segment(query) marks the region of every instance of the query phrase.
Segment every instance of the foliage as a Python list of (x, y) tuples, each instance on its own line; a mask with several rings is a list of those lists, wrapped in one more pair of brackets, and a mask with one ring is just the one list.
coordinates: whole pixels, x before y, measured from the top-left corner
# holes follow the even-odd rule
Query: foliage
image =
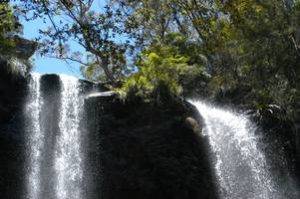
[(212, 80), (210, 85), (212, 89), (220, 87), (226, 90), (235, 89), (242, 86), (248, 86), (252, 87), (252, 102), (247, 102), (252, 104), (258, 109), (261, 107), (268, 107), (266, 103), (275, 104), (282, 107), (288, 107), (290, 102), (287, 98), (289, 98), (295, 94), (290, 91), (299, 89), (299, 69), (298, 65), (300, 52), (298, 48), (299, 44), (297, 37), (298, 26), (296, 18), (299, 12), (295, 6), (289, 7), (282, 0), (270, 1), (263, 1), (253, 0), (249, 1), (239, 0), (232, 0), (227, 2), (225, 6), (220, 7), (220, 11), (225, 14), (221, 18), (215, 21), (211, 26), (211, 37), (206, 39), (205, 49), (212, 55), (211, 61), (213, 66), (212, 71)]
[(1, 50), (0, 52), (3, 53), (3, 49), (10, 47), (11, 47), (14, 45), (11, 41), (6, 39), (7, 35), (12, 32), (15, 31), (15, 20), (12, 9), (11, 8), (8, 4), (0, 4), (0, 46), (1, 46), (0, 50)]
[(173, 33), (166, 35), (165, 43), (161, 43), (157, 41), (153, 42), (149, 47), (145, 48), (138, 59), (136, 60), (137, 72), (128, 78), (123, 87), (123, 91), (127, 92), (135, 90), (137, 95), (148, 98), (152, 95), (153, 91), (157, 89), (161, 85), (166, 85), (170, 92), (176, 95), (180, 95), (182, 92), (182, 86), (184, 82), (191, 78), (193, 74), (198, 74), (203, 69), (201, 64), (196, 62), (197, 58), (199, 59), (199, 55), (193, 55), (194, 45), (188, 44), (186, 38), (180, 34)]
[(6, 33), (14, 30), (14, 18), (13, 13), (9, 5), (7, 4), (0, 4), (0, 35), (2, 39)]
[[(117, 1), (113, 2), (121, 5), (123, 13), (127, 13), (127, 23), (131, 27), (129, 31), (133, 32), (138, 41), (136, 45), (142, 47), (159, 43), (163, 46), (166, 42), (168, 34), (180, 33), (189, 41), (193, 41), (195, 51), (187, 50), (184, 45), (179, 46), (182, 50), (179, 54), (192, 60), (196, 54), (203, 55), (207, 59), (204, 63), (202, 59), (196, 59), (193, 63), (205, 66), (205, 70), (211, 78), (207, 85), (212, 95), (222, 92), (230, 92), (242, 87), (251, 88), (250, 93), (246, 96), (250, 98), (240, 100), (261, 112), (269, 112), (269, 107), (280, 107), (286, 109), (288, 116), (293, 118), (298, 111), (300, 65), (300, 29), (299, 25), (300, 7), (299, 1), (265, 0), (230, 0), (226, 1), (210, 0), (204, 1), (196, 0), (192, 1), (176, 0), (159, 1), (145, 0), (138, 3), (129, 0)], [(136, 85), (144, 85), (144, 81), (136, 81), (141, 76), (146, 78), (145, 72), (138, 72), (133, 78), (129, 78), (127, 85), (133, 80)], [(151, 68), (148, 63), (150, 58), (147, 63), (137, 63), (139, 71), (143, 71), (143, 68)], [(187, 75), (187, 79), (193, 79), (188, 69), (181, 73)], [(192, 72), (203, 79), (203, 70)], [(165, 70), (158, 67), (157, 70), (148, 70), (155, 74), (158, 70), (165, 74)], [(151, 48), (151, 53), (160, 53), (161, 49)], [(166, 59), (166, 57), (159, 56), (160, 59)], [(139, 87), (143, 91), (143, 86)]]
[(24, 74), (30, 71), (32, 66), (29, 60), (20, 56), (23, 53), (16, 50), (17, 46), (20, 46), (22, 42), (20, 38), (15, 35), (19, 34), (22, 30), (22, 26), (19, 22), (14, 12), (12, 7), (7, 3), (1, 3), (0, 6), (0, 60), (7, 63), (1, 67), (6, 67), (6, 70), (11, 73), (16, 75), (19, 74)]
[[(82, 72), (89, 80), (100, 81), (109, 80), (114, 87), (114, 82), (124, 81), (123, 91), (135, 90), (139, 96), (149, 96), (161, 82), (166, 84), (171, 92), (178, 95), (184, 90), (196, 90), (198, 85), (194, 82), (205, 80), (212, 96), (222, 92), (230, 92), (242, 87), (251, 88), (245, 97), (241, 97), (241, 101), (263, 112), (269, 112), (269, 107), (284, 107), (289, 117), (295, 117), (299, 111), (300, 49), (300, 1), (280, 0), (164, 0), (143, 0), (139, 1), (125, 0), (108, 0), (106, 6), (101, 10), (93, 9), (94, 0), (48, 0), (46, 1), (34, 1), (24, 3), (23, 10), (28, 20), (40, 17), (51, 23), (49, 29), (40, 31), (45, 45), (41, 52), (61, 59), (77, 61), (82, 64)], [(69, 41), (74, 41), (85, 49), (86, 53), (73, 52), (68, 48)]]
[[(110, 7), (106, 6), (103, 11), (94, 9), (92, 6), (98, 2), (92, 0), (45, 0), (41, 1), (22, 2), (18, 7), (19, 12), (27, 20), (34, 20), (38, 18), (42, 19), (50, 26), (46, 29), (40, 29), (41, 36), (39, 40), (41, 44), (40, 49), (41, 54), (67, 61), (79, 62), (82, 66), (81, 69), (83, 73), (88, 79), (96, 81), (104, 78), (113, 84), (124, 75), (127, 71), (125, 55), (128, 45), (126, 39), (126, 35), (123, 31), (119, 14)], [(85, 50), (85, 52), (79, 51), (72, 51), (70, 45), (75, 45)], [(117, 34), (120, 37), (124, 37), (125, 42), (119, 43), (115, 40)]]

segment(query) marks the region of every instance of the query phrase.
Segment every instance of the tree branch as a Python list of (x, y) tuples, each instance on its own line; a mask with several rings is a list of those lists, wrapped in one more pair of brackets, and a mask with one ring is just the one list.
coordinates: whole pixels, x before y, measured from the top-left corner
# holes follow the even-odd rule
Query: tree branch
[(65, 57), (51, 56), (47, 56), (48, 58), (52, 58), (59, 59), (67, 61), (67, 60), (79, 63), (80, 64), (85, 66), (89, 66), (89, 64), (77, 59), (70, 57)]

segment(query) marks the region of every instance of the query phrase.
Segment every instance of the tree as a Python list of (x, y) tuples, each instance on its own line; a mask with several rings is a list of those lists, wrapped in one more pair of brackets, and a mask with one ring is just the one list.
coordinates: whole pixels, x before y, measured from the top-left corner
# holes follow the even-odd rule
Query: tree
[(134, 1), (128, 0), (110, 0), (111, 4), (117, 6), (124, 16), (126, 16), (126, 27), (130, 27), (129, 31), (132, 31), (142, 44), (150, 44), (153, 38), (163, 41), (167, 33), (177, 32), (189, 37), (191, 39), (200, 41), (204, 39), (204, 35), (203, 33), (208, 27), (206, 22), (216, 15), (215, 2), (211, 0), (161, 0), (157, 1), (151, 0)]
[[(28, 9), (34, 12), (26, 18), (31, 19), (39, 17), (48, 19), (51, 23), (51, 28), (40, 31), (44, 42), (42, 53), (51, 55), (61, 59), (76, 61), (82, 64), (82, 71), (88, 79), (94, 80), (107, 79), (112, 82), (125, 81), (124, 88), (135, 87), (139, 88), (141, 93), (147, 95), (162, 81), (167, 84), (173, 93), (179, 94), (188, 79), (192, 79), (196, 76), (206, 79), (210, 77), (209, 86), (212, 93), (217, 93), (221, 90), (233, 90), (243, 86), (252, 88), (251, 93), (257, 100), (266, 103), (275, 103), (286, 107), (296, 103), (299, 95), (295, 91), (299, 90), (300, 36), (299, 25), (300, 7), (299, 1), (265, 0), (229, 0), (225, 1), (215, 0), (144, 0), (140, 1), (124, 0), (108, 0), (103, 12), (93, 8), (94, 0), (45, 0), (29, 3), (24, 3), (24, 10)], [(70, 40), (74, 41), (85, 49), (87, 53), (71, 52), (67, 45)], [(64, 16), (63, 20), (57, 16)], [(204, 77), (204, 72), (209, 73)]]
[[(82, 70), (86, 77), (92, 80), (97, 80), (104, 75), (105, 78), (113, 84), (127, 72), (125, 54), (129, 45), (126, 39), (126, 35), (122, 28), (122, 24), (119, 23), (120, 19), (120, 15), (110, 7), (106, 6), (102, 12), (93, 8), (94, 0), (44, 0), (40, 1), (24, 2), (19, 10), (24, 14), (27, 20), (33, 20), (37, 18), (42, 18), (46, 23), (50, 22), (49, 28), (45, 30), (40, 30), (41, 36), (41, 54), (50, 56), (65, 60), (79, 62), (82, 66)], [(78, 51), (74, 52), (69, 48), (70, 40), (83, 48), (87, 52), (82, 52)], [(122, 38), (123, 42), (117, 42), (117, 38)]]
[[(163, 43), (166, 35), (173, 32), (177, 32), (187, 36), (192, 35), (189, 39), (201, 40), (193, 34), (198, 27), (199, 35), (199, 17), (204, 17), (209, 13), (208, 9), (209, 1), (189, 1), (175, 0), (159, 1), (145, 0), (141, 1), (119, 0), (109, 0), (103, 11), (99, 11), (99, 8), (94, 8), (94, 0), (45, 0), (41, 1), (27, 1), (18, 6), (19, 13), (23, 13), (28, 21), (41, 18), (50, 25), (48, 29), (44, 30), (40, 30), (41, 35), (40, 40), (41, 44), (40, 49), (41, 54), (69, 61), (74, 61), (82, 64), (81, 71), (90, 80), (101, 80), (106, 79), (113, 83), (123, 79), (132, 72), (131, 68), (135, 68), (135, 66), (130, 66), (131, 60), (146, 47), (157, 40)], [(70, 45), (70, 41), (82, 47), (87, 52), (72, 52)]]
[(215, 19), (209, 24), (210, 36), (205, 39), (203, 48), (206, 54), (210, 54), (211, 72), (212, 79), (210, 83), (211, 89), (217, 92), (221, 88), (224, 90), (231, 91), (243, 87), (251, 88), (251, 92), (247, 94), (248, 99), (244, 99), (244, 103), (252, 104), (255, 107), (268, 107), (269, 104), (276, 104), (281, 107), (285, 107), (292, 119), (297, 111), (297, 100), (299, 100), (299, 63), (300, 59), (299, 54), (299, 19), (298, 21), (299, 12), (298, 3), (294, 4), (287, 4), (287, 1), (275, 0), (277, 1), (243, 0), (231, 0), (218, 7), (219, 17)]
[(141, 96), (147, 99), (147, 98), (151, 97), (152, 93), (161, 85), (165, 85), (171, 94), (178, 95), (182, 93), (184, 84), (188, 81), (192, 81), (197, 76), (202, 75), (204, 71), (203, 67), (205, 60), (202, 55), (198, 54), (196, 47), (193, 43), (189, 43), (186, 37), (178, 33), (171, 33), (166, 35), (165, 36), (165, 43), (160, 43), (159, 40), (155, 41), (148, 47), (144, 49), (139, 58), (136, 59), (136, 65), (138, 68), (138, 72), (130, 76), (123, 87), (123, 91), (128, 92), (134, 90), (136, 95)]
[(2, 48), (0, 48), (2, 54), (5, 48), (13, 45), (13, 43), (9, 42), (7, 39), (8, 35), (13, 32), (17, 29), (15, 21), (15, 17), (14, 17), (12, 8), (8, 5), (10, 4), (0, 4), (0, 46), (2, 46)]
[(5, 67), (6, 70), (14, 74), (22, 74), (24, 75), (30, 72), (32, 66), (29, 57), (34, 53), (36, 46), (35, 42), (30, 42), (18, 36), (22, 33), (23, 26), (20, 24), (18, 19), (14, 12), (13, 8), (8, 3), (1, 3), (0, 6), (0, 59), (2, 66), (0, 67)]

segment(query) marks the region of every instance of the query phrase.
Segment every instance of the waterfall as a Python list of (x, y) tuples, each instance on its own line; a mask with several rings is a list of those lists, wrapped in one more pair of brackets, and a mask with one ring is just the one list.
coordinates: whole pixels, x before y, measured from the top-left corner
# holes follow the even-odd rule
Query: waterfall
[(257, 131), (257, 127), (244, 115), (233, 112), (228, 110), (224, 110), (207, 104), (200, 101), (190, 101), (196, 107), (203, 119), (204, 127), (204, 136), (208, 137), (213, 155), (213, 163), (215, 167), (216, 176), (219, 189), (219, 194), (221, 199), (281, 199), (286, 198), (295, 199), (299, 197), (292, 187), (284, 193), (277, 184), (269, 169), (265, 156), (259, 146), (259, 140), (255, 133)]
[(39, 199), (39, 193), (41, 188), (40, 185), (40, 176), (42, 152), (43, 143), (44, 135), (41, 130), (40, 121), (41, 106), (42, 106), (41, 102), (40, 85), (40, 74), (32, 74), (32, 78), (29, 84), (29, 97), (28, 102), (26, 108), (26, 113), (29, 117), (29, 124), (26, 131), (30, 132), (29, 139), (27, 145), (27, 149), (29, 152), (29, 159), (28, 166), (29, 164), (28, 178), (28, 182), (26, 182), (28, 194), (28, 199)]
[[(32, 80), (30, 80), (28, 101), (26, 105), (27, 130), (28, 134), (27, 143), (27, 152), (29, 161), (27, 163), (26, 199), (41, 199), (45, 198), (62, 199), (82, 199), (83, 169), (83, 153), (81, 147), (82, 137), (80, 129), (80, 123), (83, 112), (84, 100), (80, 93), (80, 86), (79, 81), (75, 78), (63, 75), (60, 75), (60, 84), (61, 90), (59, 102), (60, 106), (56, 109), (52, 101), (45, 103), (46, 99), (43, 99), (43, 91), (41, 88), (41, 76), (37, 74), (32, 74)], [(52, 105), (51, 111), (45, 111)], [(58, 118), (58, 121), (54, 120), (54, 116)], [(57, 130), (52, 126), (58, 126)], [(53, 135), (48, 136), (49, 132)], [(48, 141), (53, 138), (54, 141)], [(54, 124), (54, 121), (59, 124)]]
[(80, 116), (82, 112), (83, 103), (79, 94), (79, 83), (77, 79), (72, 77), (65, 76), (61, 76), (62, 86), (62, 92), (61, 96), (62, 98), (61, 107), (59, 129), (60, 127), (60, 134), (57, 139), (57, 144), (55, 154), (55, 170), (57, 174), (57, 180), (56, 189), (57, 199), (81, 199), (82, 175), (83, 175), (82, 164), (82, 160), (80, 144), (80, 131), (79, 126), (80, 120)]

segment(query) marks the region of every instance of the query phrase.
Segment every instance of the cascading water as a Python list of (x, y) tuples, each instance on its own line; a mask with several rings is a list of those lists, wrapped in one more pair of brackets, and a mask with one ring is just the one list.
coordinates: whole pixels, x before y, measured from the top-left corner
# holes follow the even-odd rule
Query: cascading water
[(39, 193), (41, 188), (40, 185), (40, 175), (42, 156), (42, 151), (44, 136), (43, 132), (41, 132), (40, 120), (40, 116), (42, 103), (41, 104), (40, 83), (40, 74), (32, 74), (32, 78), (30, 82), (29, 87), (30, 93), (27, 106), (26, 107), (26, 112), (29, 116), (30, 119), (27, 131), (30, 132), (29, 139), (27, 146), (29, 153), (29, 160), (28, 164), (29, 166), (27, 187), (28, 195), (27, 199), (39, 199)]
[(56, 188), (57, 199), (81, 199), (82, 175), (83, 175), (82, 160), (80, 134), (79, 123), (80, 125), (80, 116), (82, 112), (83, 103), (82, 99), (79, 94), (79, 83), (77, 79), (72, 77), (65, 76), (61, 76), (62, 86), (62, 91), (61, 98), (62, 96), (61, 109), (61, 116), (59, 126), (60, 130), (60, 134), (57, 139), (57, 144), (55, 154), (55, 169), (57, 176), (57, 181)]
[(218, 180), (220, 198), (225, 199), (278, 199), (289, 198), (294, 199), (298, 198), (298, 194), (294, 191), (292, 187), (287, 191), (280, 190), (269, 170), (265, 157), (258, 145), (258, 140), (255, 134), (256, 127), (246, 116), (237, 114), (233, 112), (216, 108), (200, 101), (190, 101), (197, 109), (201, 115), (204, 121), (204, 135), (208, 136), (212, 151), (215, 157), (214, 162), (217, 180)]
[[(26, 113), (28, 120), (28, 125), (27, 132), (29, 133), (28, 137), (27, 148), (29, 159), (27, 166), (27, 179), (26, 183), (27, 187), (26, 194), (26, 199), (42, 199), (46, 198), (61, 199), (83, 199), (82, 195), (83, 165), (82, 166), (83, 156), (81, 145), (82, 136), (80, 133), (80, 123), (83, 112), (84, 100), (80, 94), (79, 81), (75, 78), (61, 75), (60, 78), (61, 85), (60, 104), (59, 110), (51, 110), (48, 117), (47, 113), (42, 113), (42, 110), (46, 110), (47, 108), (43, 98), (40, 84), (41, 76), (37, 74), (32, 74), (32, 79), (29, 88), (29, 98), (26, 107)], [(55, 128), (46, 123), (53, 120), (53, 115), (57, 115), (59, 119), (58, 132), (50, 131), (56, 135), (46, 135), (47, 128)], [(50, 137), (54, 137), (54, 142), (52, 146), (47, 141)], [(47, 168), (43, 167), (43, 164), (47, 164)], [(53, 183), (45, 182), (46, 181), (54, 182)]]
[[(85, 195), (88, 191), (84, 188), (83, 176), (87, 169), (83, 165), (85, 158), (82, 147), (83, 137), (80, 126), (83, 114), (84, 100), (81, 94), (79, 81), (75, 78), (60, 75), (60, 94), (56, 96), (51, 94), (47, 95), (43, 89), (42, 76), (33, 73), (29, 88), (28, 102), (26, 105), (27, 126), (26, 130), (28, 134), (27, 146), (28, 158), (27, 165), (26, 194), (25, 199), (77, 199), (90, 198), (95, 197)], [(219, 194), (221, 199), (295, 199), (299, 198), (299, 193), (295, 191), (293, 183), (287, 182), (284, 191), (270, 171), (264, 154), (259, 147), (259, 141), (256, 135), (256, 127), (246, 116), (237, 114), (231, 111), (222, 110), (198, 101), (192, 101), (202, 116), (205, 124), (204, 134), (208, 137), (214, 156), (215, 169), (219, 187)], [(90, 95), (87, 97), (99, 96), (103, 96), (103, 93)], [(88, 178), (86, 182), (95, 182)]]

